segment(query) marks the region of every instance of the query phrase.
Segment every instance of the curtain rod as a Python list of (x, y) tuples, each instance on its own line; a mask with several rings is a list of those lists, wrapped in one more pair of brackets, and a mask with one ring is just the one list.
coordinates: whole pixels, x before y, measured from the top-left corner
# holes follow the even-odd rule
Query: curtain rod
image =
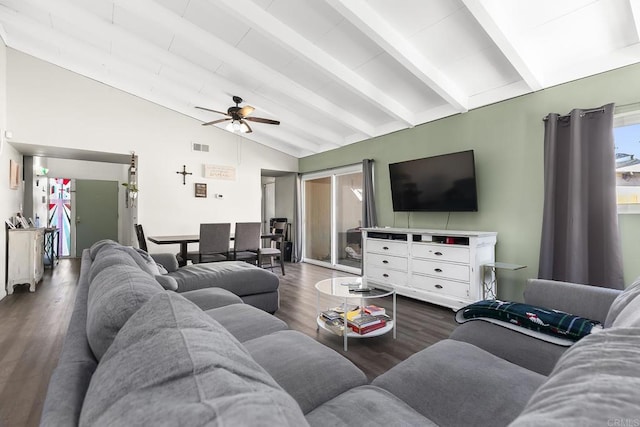
[[(588, 114), (599, 112), (605, 112), (605, 107), (602, 107), (598, 108), (585, 110), (580, 113), (580, 117), (584, 117), (587, 113)], [(568, 114), (559, 116), (558, 119), (563, 120), (563, 119), (567, 119), (571, 117), (571, 113)], [(548, 115), (543, 118), (543, 121), (547, 121), (549, 117), (549, 115)]]
[[(360, 162), (342, 165), (335, 166), (316, 170), (305, 172), (299, 172), (299, 174), (308, 174), (327, 171), (353, 166), (359, 165), (363, 165), (361, 160)], [(374, 163), (375, 163), (375, 159), (367, 159), (370, 161)]]

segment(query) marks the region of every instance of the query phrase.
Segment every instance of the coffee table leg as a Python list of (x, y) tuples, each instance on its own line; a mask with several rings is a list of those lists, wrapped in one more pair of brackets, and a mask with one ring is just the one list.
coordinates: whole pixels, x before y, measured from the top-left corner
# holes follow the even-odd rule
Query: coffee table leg
[(396, 293), (394, 289), (393, 294), (393, 338), (396, 339), (396, 332), (397, 328), (396, 317)]
[(348, 307), (348, 300), (345, 296), (345, 300), (343, 310), (344, 315), (343, 326), (344, 347), (344, 350), (346, 353), (347, 349), (348, 327), (347, 313)]

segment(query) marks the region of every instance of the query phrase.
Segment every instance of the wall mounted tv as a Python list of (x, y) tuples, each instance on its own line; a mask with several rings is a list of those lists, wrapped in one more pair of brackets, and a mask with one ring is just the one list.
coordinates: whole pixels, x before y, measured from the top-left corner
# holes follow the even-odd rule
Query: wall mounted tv
[(473, 150), (459, 152), (395, 163), (389, 164), (392, 198), (394, 211), (422, 211), (441, 212), (464, 211), (478, 211), (474, 155)]

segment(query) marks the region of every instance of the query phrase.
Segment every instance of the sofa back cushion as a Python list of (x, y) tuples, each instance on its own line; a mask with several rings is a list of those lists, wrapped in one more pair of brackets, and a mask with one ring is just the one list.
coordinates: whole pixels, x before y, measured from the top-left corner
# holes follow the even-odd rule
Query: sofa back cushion
[(561, 358), (545, 383), (535, 391), (521, 414), (510, 426), (581, 425), (605, 426), (620, 425), (629, 425), (624, 423), (638, 419), (638, 402), (640, 402), (640, 359), (638, 354), (640, 347), (640, 328), (617, 328), (613, 327), (585, 337), (567, 350)]
[(89, 249), (89, 253), (92, 261), (94, 260), (99, 253), (103, 250), (109, 248), (116, 247), (114, 246), (119, 246), (119, 243), (114, 241), (110, 239), (105, 239), (97, 242), (92, 245)]
[(610, 308), (605, 321), (605, 327), (618, 326), (640, 326), (640, 297), (640, 277), (635, 282), (625, 289), (613, 302)]
[(227, 425), (302, 426), (307, 424), (298, 405), (250, 356), (238, 341), (218, 323), (180, 295), (170, 292), (161, 292), (150, 300), (130, 318), (102, 359), (92, 378), (82, 409), (80, 425), (182, 425), (189, 426), (212, 425)]
[(87, 339), (96, 359), (100, 360), (121, 328), (134, 313), (147, 301), (153, 296), (163, 291), (162, 286), (148, 274), (143, 272), (138, 267), (124, 264), (119, 264), (106, 267), (96, 274), (90, 284), (87, 307)]

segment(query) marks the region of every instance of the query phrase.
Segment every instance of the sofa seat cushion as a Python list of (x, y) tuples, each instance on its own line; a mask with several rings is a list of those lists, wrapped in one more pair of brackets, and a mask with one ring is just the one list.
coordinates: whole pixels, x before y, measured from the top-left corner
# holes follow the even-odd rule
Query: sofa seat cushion
[(226, 262), (195, 264), (183, 267), (174, 272), (168, 274), (175, 278), (178, 284), (178, 292), (182, 292), (209, 287), (219, 287), (230, 291), (239, 296), (256, 294), (278, 290), (279, 278), (271, 272), (240, 261), (228, 261)]
[(520, 415), (511, 426), (528, 426), (569, 425), (592, 426), (633, 425), (638, 423), (640, 408), (640, 328), (610, 328), (600, 333), (585, 338), (569, 349), (558, 362), (548, 379), (533, 395)]
[(501, 325), (481, 320), (476, 320), (464, 323), (455, 328), (449, 337), (451, 339), (466, 342), (489, 352), (496, 356), (515, 364), (546, 376), (550, 374), (558, 360), (568, 347), (552, 343), (547, 340), (538, 339)]
[(243, 342), (282, 330), (288, 329), (287, 324), (274, 316), (252, 306), (245, 304), (235, 304), (205, 311), (205, 313), (218, 322), (224, 327), (237, 339), (241, 342)]
[(242, 343), (252, 356), (278, 383), (287, 392), (294, 397), (305, 414), (327, 401), (350, 389), (368, 383), (366, 375), (349, 360), (331, 349), (319, 343), (313, 339), (297, 331), (286, 330), (277, 332)]
[(311, 426), (324, 427), (328, 426), (337, 427), (351, 427), (355, 425), (377, 426), (412, 427), (418, 426), (423, 427), (437, 426), (432, 421), (423, 416), (392, 394), (378, 387), (372, 386), (362, 386), (347, 391), (324, 404), (306, 415), (306, 419)]
[(92, 378), (81, 412), (80, 425), (104, 426), (123, 425), (181, 425), (190, 426), (213, 425), (288, 425), (303, 426), (307, 424), (296, 402), (278, 386), (274, 379), (252, 359), (248, 352), (222, 327), (193, 304), (177, 294), (164, 291), (154, 297), (132, 316), (120, 332), (98, 366)]
[(153, 296), (163, 291), (163, 289), (154, 278), (136, 267), (128, 265), (113, 265), (100, 271), (90, 283), (89, 288), (87, 310), (87, 339), (96, 359), (100, 360), (122, 327), (135, 312), (147, 301)]
[(234, 294), (224, 289), (218, 288), (207, 288), (181, 293), (181, 295), (198, 306), (203, 311), (226, 306), (233, 304), (242, 304), (243, 302), (241, 298)]
[(470, 344), (453, 340), (443, 340), (415, 354), (375, 379), (372, 384), (388, 390), (421, 414), (441, 426), (459, 426), (463, 425), (484, 426), (506, 425), (518, 416), (533, 393), (543, 382), (546, 377), (506, 361)]

